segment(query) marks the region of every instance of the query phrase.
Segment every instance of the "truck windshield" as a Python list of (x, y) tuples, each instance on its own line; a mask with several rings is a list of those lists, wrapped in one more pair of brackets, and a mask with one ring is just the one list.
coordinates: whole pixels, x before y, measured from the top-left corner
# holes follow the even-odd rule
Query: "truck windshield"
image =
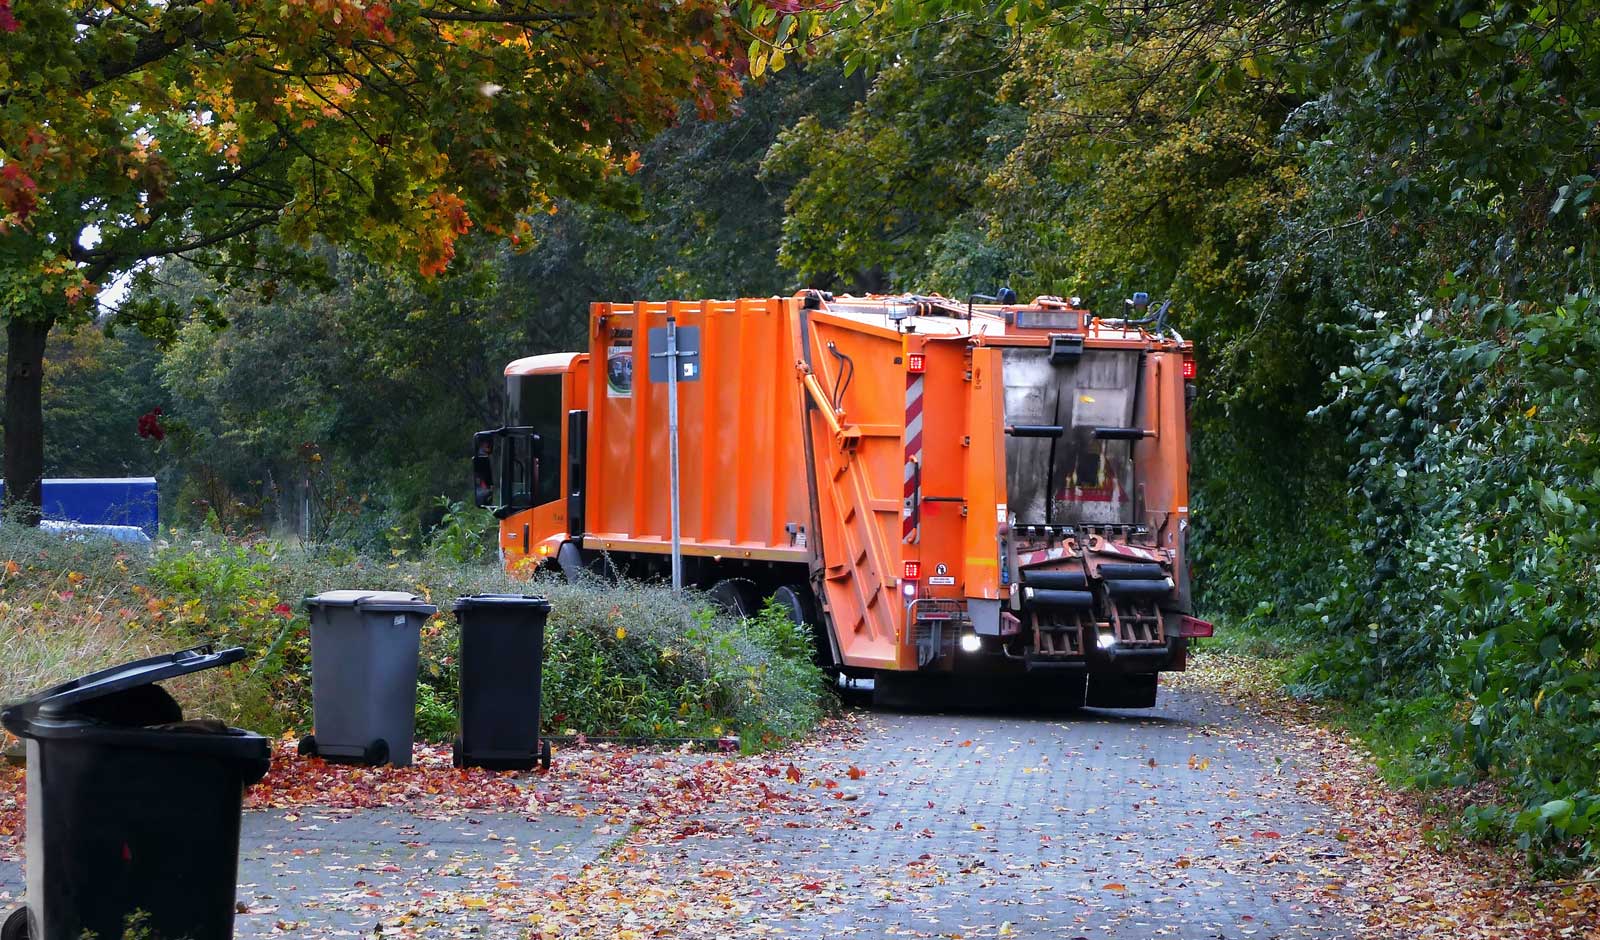
[(1133, 427), (1138, 393), (1138, 351), (1086, 349), (1076, 363), (1051, 365), (1047, 350), (1036, 348), (1010, 348), (1002, 353), (1006, 424), (1012, 426), (1035, 425), (1063, 427), (1060, 438), (1008, 436), (1006, 440), (1007, 504), (1019, 524), (1090, 525), (1135, 523), (1133, 443), (1126, 440), (1098, 440), (1092, 435), (1095, 427)]

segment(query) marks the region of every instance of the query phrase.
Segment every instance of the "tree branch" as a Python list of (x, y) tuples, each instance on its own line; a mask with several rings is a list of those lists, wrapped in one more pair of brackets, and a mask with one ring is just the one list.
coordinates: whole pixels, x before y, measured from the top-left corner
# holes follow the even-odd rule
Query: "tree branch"
[(544, 22), (566, 22), (587, 18), (582, 14), (548, 13), (531, 13), (519, 14), (509, 13), (427, 10), (421, 10), (418, 15), (428, 20), (446, 22), (473, 22), (511, 25)]

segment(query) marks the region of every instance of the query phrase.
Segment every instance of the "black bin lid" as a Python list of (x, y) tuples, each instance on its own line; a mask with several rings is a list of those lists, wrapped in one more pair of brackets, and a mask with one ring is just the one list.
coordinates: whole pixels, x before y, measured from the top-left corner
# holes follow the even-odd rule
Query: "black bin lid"
[(50, 688), (6, 709), (4, 714), (6, 726), (15, 732), (14, 722), (23, 722), (35, 715), (50, 718), (66, 717), (85, 702), (145, 685), (240, 661), (245, 657), (245, 650), (239, 646), (216, 651), (210, 643), (196, 647), (135, 661), (95, 672)]
[(501, 593), (483, 593), (457, 597), (452, 606), (452, 612), (459, 612), (470, 609), (519, 609), (527, 611), (536, 610), (548, 611), (551, 605), (548, 599), (541, 595), (532, 595)]

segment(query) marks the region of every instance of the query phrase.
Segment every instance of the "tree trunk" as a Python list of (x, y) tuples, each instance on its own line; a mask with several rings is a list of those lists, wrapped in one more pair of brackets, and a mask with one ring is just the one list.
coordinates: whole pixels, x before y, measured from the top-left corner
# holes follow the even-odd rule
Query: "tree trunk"
[(20, 522), (37, 526), (41, 516), (44, 432), (42, 405), (43, 358), (51, 323), (22, 317), (7, 319), (7, 362), (4, 407), (4, 475), (6, 504), (20, 509)]

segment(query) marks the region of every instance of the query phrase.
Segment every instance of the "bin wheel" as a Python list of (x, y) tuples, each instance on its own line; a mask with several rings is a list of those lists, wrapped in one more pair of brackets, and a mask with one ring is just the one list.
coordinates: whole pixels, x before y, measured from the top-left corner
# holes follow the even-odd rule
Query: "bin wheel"
[(0, 928), (0, 940), (28, 940), (30, 935), (27, 910), (25, 906), (13, 910)]
[(385, 739), (376, 739), (366, 747), (363, 756), (364, 762), (373, 765), (380, 765), (388, 762), (390, 755), (389, 747)]
[(464, 760), (463, 743), (461, 738), (457, 737), (453, 740), (452, 749), (452, 765), (455, 769), (464, 767)]
[(297, 751), (300, 756), (315, 756), (317, 753), (317, 746), (314, 734), (309, 734), (299, 739)]
[(541, 769), (547, 773), (550, 769), (552, 761), (552, 749), (548, 740), (541, 739), (538, 761)]

